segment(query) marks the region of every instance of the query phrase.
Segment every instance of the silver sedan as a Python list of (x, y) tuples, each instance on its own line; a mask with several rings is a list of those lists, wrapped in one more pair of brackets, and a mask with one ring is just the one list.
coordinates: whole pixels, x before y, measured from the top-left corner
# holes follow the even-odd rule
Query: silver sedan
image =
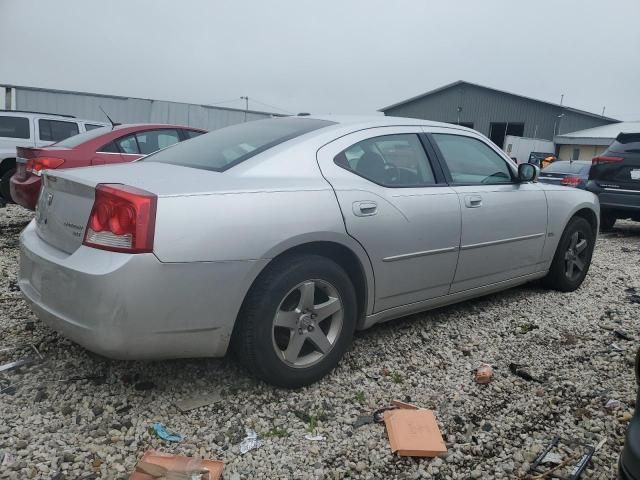
[(597, 197), (583, 190), (536, 183), (537, 168), (528, 164), (517, 166), (499, 149), (476, 131), (454, 125), (391, 117), (356, 118), (299, 116), (250, 122), (221, 129), (161, 151), (135, 163), (45, 172), (36, 217), (21, 235), (20, 290), (40, 318), (63, 335), (97, 353), (113, 358), (134, 359), (223, 356), (231, 345), (248, 369), (267, 382), (290, 387), (309, 384), (332, 370), (348, 347), (356, 329), (367, 329), (376, 323), (483, 295), (537, 279), (550, 288), (569, 292), (580, 286), (588, 270), (598, 230), (599, 208)]

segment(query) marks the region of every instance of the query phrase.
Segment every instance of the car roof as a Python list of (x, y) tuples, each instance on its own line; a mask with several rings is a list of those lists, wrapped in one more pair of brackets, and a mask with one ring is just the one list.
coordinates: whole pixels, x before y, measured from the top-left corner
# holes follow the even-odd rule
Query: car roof
[(378, 115), (306, 115), (299, 118), (307, 118), (330, 121), (341, 125), (353, 127), (370, 128), (378, 126), (415, 126), (436, 127), (453, 128), (478, 133), (477, 131), (472, 129), (455, 124), (413, 118)]
[[(195, 127), (188, 126), (182, 125), (171, 124), (149, 123), (136, 123), (134, 124), (119, 124), (112, 128), (113, 131), (117, 131), (124, 130), (132, 131), (152, 129), (169, 129), (173, 128), (199, 131), (203, 132), (207, 132), (207, 130)], [(106, 126), (108, 127), (111, 125), (107, 124)]]
[(15, 110), (0, 110), (0, 116), (7, 116), (44, 119), (49, 119), (72, 122), (81, 122), (99, 125), (109, 126), (109, 124), (104, 122), (79, 118), (72, 115), (55, 114), (51, 113), (37, 112)]

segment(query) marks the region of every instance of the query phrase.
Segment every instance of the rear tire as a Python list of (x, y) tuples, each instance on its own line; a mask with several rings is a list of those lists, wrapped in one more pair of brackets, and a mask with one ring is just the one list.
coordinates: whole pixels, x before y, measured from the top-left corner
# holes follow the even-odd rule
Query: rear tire
[(234, 330), (232, 346), (239, 359), (249, 371), (266, 382), (288, 388), (300, 387), (317, 381), (333, 369), (350, 345), (356, 325), (357, 307), (355, 290), (346, 272), (335, 262), (325, 257), (309, 254), (296, 254), (278, 259), (258, 278), (245, 299)]
[(16, 170), (15, 168), (11, 168), (5, 172), (0, 178), (0, 195), (8, 202), (12, 202), (10, 191), (10, 178), (15, 174)]
[(616, 222), (617, 218), (613, 213), (608, 212), (604, 211), (606, 212), (601, 212), (600, 227), (600, 231), (605, 232), (612, 231), (613, 227)]
[(569, 292), (573, 291), (580, 287), (589, 269), (595, 242), (595, 235), (589, 222), (581, 217), (573, 217), (566, 226), (558, 245), (549, 272), (542, 280), (544, 286), (558, 291)]

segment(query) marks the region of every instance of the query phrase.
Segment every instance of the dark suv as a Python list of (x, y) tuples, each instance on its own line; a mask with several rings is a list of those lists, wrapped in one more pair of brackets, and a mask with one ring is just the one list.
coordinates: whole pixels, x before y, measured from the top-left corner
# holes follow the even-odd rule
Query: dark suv
[(640, 480), (640, 348), (637, 353), (635, 366), (636, 372), (636, 377), (639, 388), (635, 408), (635, 414), (628, 426), (626, 436), (625, 445), (620, 457), (619, 480)]
[(611, 229), (617, 219), (630, 218), (636, 221), (640, 221), (640, 133), (621, 133), (602, 155), (593, 158), (588, 182), (586, 189), (598, 195), (601, 209), (601, 229), (606, 230)]

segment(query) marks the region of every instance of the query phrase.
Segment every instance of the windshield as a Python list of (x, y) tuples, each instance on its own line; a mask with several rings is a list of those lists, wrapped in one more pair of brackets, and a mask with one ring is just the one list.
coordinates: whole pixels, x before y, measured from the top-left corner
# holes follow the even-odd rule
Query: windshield
[(61, 141), (54, 144), (53, 145), (57, 147), (68, 148), (74, 148), (90, 140), (91, 140), (111, 131), (111, 127), (100, 127), (89, 131), (78, 134)]
[(559, 173), (582, 174), (587, 174), (591, 165), (591, 162), (575, 161), (557, 161), (552, 163), (541, 171), (547, 173)]
[(215, 171), (223, 171), (264, 151), (284, 142), (304, 134), (333, 124), (335, 122), (306, 118), (290, 117), (259, 120), (235, 125), (220, 129), (179, 144), (146, 157), (140, 161), (165, 163)]

